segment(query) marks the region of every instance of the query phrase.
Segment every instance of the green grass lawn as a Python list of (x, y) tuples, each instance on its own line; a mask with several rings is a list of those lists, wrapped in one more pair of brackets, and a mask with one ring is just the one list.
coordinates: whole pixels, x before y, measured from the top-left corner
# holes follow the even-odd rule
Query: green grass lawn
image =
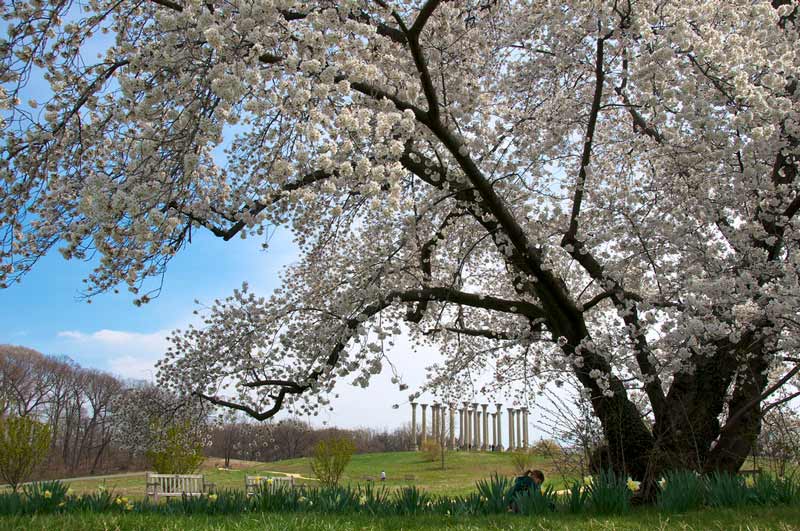
[(720, 530), (729, 531), (800, 530), (800, 508), (778, 507), (763, 508), (750, 507), (739, 509), (706, 509), (679, 515), (663, 515), (651, 509), (636, 509), (626, 516), (610, 517), (556, 515), (535, 518), (510, 515), (452, 518), (432, 516), (371, 518), (365, 515), (344, 516), (312, 514), (253, 514), (211, 517), (205, 516), (182, 517), (147, 514), (82, 514), (48, 515), (19, 518), (0, 517), (0, 529), (41, 531), (126, 530), (204, 530), (237, 531), (253, 530), (276, 531), (466, 531), (489, 530), (495, 531), (572, 530)]
[[(343, 483), (350, 484), (365, 483), (368, 477), (378, 479), (383, 469), (387, 475), (386, 487), (393, 488), (415, 485), (436, 494), (465, 494), (474, 491), (476, 481), (486, 478), (495, 473), (511, 477), (516, 475), (508, 453), (483, 453), (449, 452), (445, 459), (445, 469), (441, 470), (441, 461), (433, 462), (425, 461), (422, 452), (395, 452), (354, 455), (344, 474)], [(206, 481), (214, 483), (217, 489), (244, 489), (244, 474), (258, 474), (265, 475), (269, 472), (295, 473), (308, 478), (313, 478), (308, 457), (269, 463), (233, 461), (230, 471), (217, 469), (222, 465), (221, 459), (208, 459), (199, 473), (205, 474)], [(99, 480), (66, 481), (77, 495), (92, 491), (102, 484), (123, 496), (138, 499), (145, 495), (145, 472), (141, 475)], [(550, 462), (545, 457), (536, 457), (532, 468), (541, 468), (548, 477), (548, 484), (552, 483), (555, 488), (562, 488), (563, 482), (555, 473)], [(300, 479), (299, 483), (312, 483)]]
[[(387, 473), (386, 486), (391, 487), (400, 487), (414, 485), (437, 494), (464, 494), (474, 491), (476, 481), (486, 478), (495, 473), (511, 477), (516, 475), (510, 455), (506, 453), (484, 453), (450, 452), (446, 455), (444, 471), (441, 466), (441, 461), (434, 462), (426, 461), (422, 452), (393, 452), (355, 455), (345, 471), (343, 479), (347, 484), (364, 483), (367, 477), (379, 478), (382, 469)], [(309, 478), (312, 474), (308, 458), (302, 458), (266, 464), (265, 469), (284, 472), (298, 473)], [(552, 463), (542, 456), (536, 456), (532, 468), (541, 468), (548, 477), (548, 484), (552, 483), (555, 488), (561, 488), (564, 482), (553, 472)], [(411, 475), (415, 479), (403, 479)]]

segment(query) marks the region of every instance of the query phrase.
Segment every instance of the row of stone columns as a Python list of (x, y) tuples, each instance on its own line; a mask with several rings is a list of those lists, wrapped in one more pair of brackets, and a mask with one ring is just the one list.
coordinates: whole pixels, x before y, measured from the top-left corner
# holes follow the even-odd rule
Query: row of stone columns
[[(504, 448), (502, 436), (502, 404), (496, 404), (496, 412), (487, 411), (489, 404), (484, 404), (464, 402), (462, 408), (457, 408), (455, 404), (418, 404), (412, 401), (412, 448), (416, 450), (427, 441), (429, 437), (450, 449), (475, 450), (486, 451), (490, 449), (501, 452)], [(508, 408), (508, 450), (511, 451), (528, 447), (528, 408)], [(421, 405), (421, 431), (418, 438), (416, 409), (417, 405)], [(431, 428), (429, 432), (427, 421), (427, 409), (431, 406)], [(456, 412), (458, 412), (458, 433), (456, 437)], [(491, 416), (491, 440), (489, 434), (490, 418)]]

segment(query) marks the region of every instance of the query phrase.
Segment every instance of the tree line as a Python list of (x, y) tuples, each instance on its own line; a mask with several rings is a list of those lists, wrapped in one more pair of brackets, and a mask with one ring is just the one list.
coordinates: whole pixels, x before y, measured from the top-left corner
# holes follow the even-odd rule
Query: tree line
[(274, 423), (255, 423), (243, 420), (227, 421), (212, 428), (206, 453), (210, 457), (223, 459), (224, 466), (229, 467), (231, 459), (264, 462), (311, 456), (318, 442), (336, 439), (349, 439), (354, 445), (355, 453), (395, 452), (409, 450), (411, 443), (411, 434), (409, 426), (405, 426), (391, 430), (386, 429), (380, 430), (364, 428), (346, 430), (332, 427), (317, 428), (299, 419), (293, 418)]
[(40, 474), (47, 475), (94, 473), (122, 468), (131, 463), (131, 454), (113, 442), (114, 425), (112, 402), (125, 386), (125, 382), (107, 372), (81, 367), (66, 356), (48, 356), (22, 346), (0, 345), (0, 417), (31, 417), (48, 426), (51, 434), (50, 448)]
[[(82, 367), (66, 356), (50, 356), (22, 346), (0, 345), (0, 418), (21, 417), (31, 418), (47, 426), (51, 435), (46, 458), (34, 475), (38, 479), (100, 473), (126, 469), (143, 469), (147, 467), (147, 441), (158, 437), (147, 432), (157, 430), (152, 421), (154, 411), (166, 410), (169, 399), (155, 387), (145, 382), (126, 380), (100, 370)], [(206, 456), (221, 458), (227, 467), (231, 460), (268, 461), (311, 456), (316, 442), (342, 436), (353, 441), (356, 453), (408, 450), (411, 436), (408, 427), (392, 430), (317, 428), (299, 419), (257, 423), (230, 415), (215, 416), (213, 410), (206, 410), (173, 417), (176, 422), (190, 420), (200, 435)]]

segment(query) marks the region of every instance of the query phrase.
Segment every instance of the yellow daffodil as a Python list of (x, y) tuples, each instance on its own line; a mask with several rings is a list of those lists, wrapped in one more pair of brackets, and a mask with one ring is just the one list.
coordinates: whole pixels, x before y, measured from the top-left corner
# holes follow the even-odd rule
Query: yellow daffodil
[(215, 502), (218, 498), (217, 494), (210, 494), (208, 497), (209, 501)]
[(52, 493), (48, 490), (45, 490), (43, 494), (43, 495), (45, 499), (49, 499), (52, 497)]

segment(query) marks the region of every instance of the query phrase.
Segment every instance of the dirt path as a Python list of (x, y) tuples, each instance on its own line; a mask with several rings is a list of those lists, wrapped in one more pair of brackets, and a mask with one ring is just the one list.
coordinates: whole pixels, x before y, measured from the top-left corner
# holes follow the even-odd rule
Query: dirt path
[(276, 471), (269, 471), (263, 470), (265, 471), (259, 471), (259, 475), (264, 474), (280, 474), (280, 475), (292, 477), (296, 479), (300, 479), (310, 481), (320, 481), (316, 478), (312, 478), (303, 476), (297, 473), (282, 472)]
[[(147, 473), (142, 471), (143, 472), (133, 472), (117, 474), (92, 476), (74, 477), (55, 479), (49, 479), (43, 481), (58, 481), (62, 482), (85, 481), (109, 479), (113, 479), (129, 477), (143, 476)], [(2, 484), (0, 488), (10, 488), (10, 485)], [(27, 482), (26, 483), (22, 483), (19, 485), (28, 485), (36, 482)]]

